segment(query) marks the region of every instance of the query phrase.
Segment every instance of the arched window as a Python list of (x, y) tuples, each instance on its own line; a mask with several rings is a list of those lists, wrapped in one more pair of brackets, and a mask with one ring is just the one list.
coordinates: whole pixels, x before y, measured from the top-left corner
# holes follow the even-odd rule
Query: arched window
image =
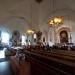
[(21, 39), (22, 37), (22, 45), (26, 45), (26, 36), (24, 35), (22, 35)]
[(8, 32), (2, 31), (1, 35), (2, 43), (6, 45), (9, 45), (9, 42), (10, 36)]

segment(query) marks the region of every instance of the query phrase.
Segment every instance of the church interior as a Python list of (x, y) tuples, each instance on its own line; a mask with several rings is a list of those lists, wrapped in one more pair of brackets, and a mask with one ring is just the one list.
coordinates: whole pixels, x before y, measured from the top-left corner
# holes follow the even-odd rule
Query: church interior
[(75, 75), (75, 28), (75, 1), (73, 0), (0, 0), (0, 75)]

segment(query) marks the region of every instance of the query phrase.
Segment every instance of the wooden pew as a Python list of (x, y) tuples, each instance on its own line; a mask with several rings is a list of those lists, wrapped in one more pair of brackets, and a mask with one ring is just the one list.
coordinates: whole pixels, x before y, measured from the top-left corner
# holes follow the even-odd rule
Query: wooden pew
[(42, 75), (50, 75), (51, 72), (51, 75), (75, 75), (75, 61), (74, 56), (75, 58), (75, 53), (73, 52), (70, 53), (70, 51), (66, 52), (68, 51), (65, 51), (61, 50), (63, 51), (58, 50), (58, 51), (53, 50), (52, 52), (48, 52), (41, 50), (25, 50), (26, 58), (27, 60), (31, 62), (31, 68), (32, 72), (31, 70), (32, 75), (39, 75), (37, 74)]
[(19, 72), (20, 68), (19, 64), (16, 58), (14, 57), (16, 56), (11, 56), (9, 57), (10, 63), (16, 75), (19, 75), (20, 70)]

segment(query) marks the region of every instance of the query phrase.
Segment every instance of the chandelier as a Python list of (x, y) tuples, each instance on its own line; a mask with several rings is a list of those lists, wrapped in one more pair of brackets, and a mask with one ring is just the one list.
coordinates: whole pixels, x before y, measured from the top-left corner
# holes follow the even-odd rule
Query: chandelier
[(34, 31), (30, 29), (28, 31), (27, 29), (27, 34), (34, 34)]
[(62, 24), (63, 24), (64, 17), (62, 16), (58, 16), (60, 17), (56, 17), (48, 21), (48, 25), (51, 27), (56, 28), (60, 26)]

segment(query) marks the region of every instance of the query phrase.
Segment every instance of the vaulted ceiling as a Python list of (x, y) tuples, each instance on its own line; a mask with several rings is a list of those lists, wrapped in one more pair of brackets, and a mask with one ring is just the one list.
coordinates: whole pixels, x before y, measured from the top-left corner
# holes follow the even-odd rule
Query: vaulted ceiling
[(38, 3), (34, 0), (0, 0), (0, 24), (1, 28), (3, 26), (8, 28), (8, 27), (12, 29), (23, 30), (30, 28), (37, 29), (41, 27), (43, 27), (44, 23), (46, 23), (48, 18), (51, 16), (53, 12), (55, 12), (59, 10), (63, 10), (64, 13), (64, 10), (62, 9), (66, 9), (67, 10), (68, 9), (73, 12), (75, 13), (75, 0), (42, 0), (42, 2), (40, 4)]

